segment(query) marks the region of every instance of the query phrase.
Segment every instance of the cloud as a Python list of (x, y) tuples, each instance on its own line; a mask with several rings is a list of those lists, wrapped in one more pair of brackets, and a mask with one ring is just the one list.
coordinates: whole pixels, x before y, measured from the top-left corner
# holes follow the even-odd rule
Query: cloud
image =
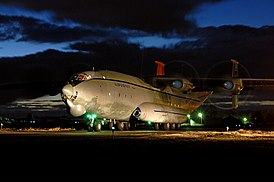
[(66, 21), (75, 22), (84, 25), (93, 26), (95, 25), (105, 27), (118, 27), (126, 29), (142, 31), (152, 33), (162, 33), (167, 34), (174, 31), (179, 32), (185, 32), (190, 28), (195, 27), (195, 22), (186, 18), (186, 16), (196, 10), (201, 5), (207, 3), (212, 3), (221, 2), (218, 0), (187, 0), (183, 1), (179, 0), (173, 0), (169, 1), (163, 0), (140, 0), (136, 1), (126, 0), (118, 0), (114, 1), (108, 0), (96, 0), (92, 1), (80, 0), (54, 1), (56, 0), (40, 1), (19, 0), (7, 1), (3, 1), (1, 1), (2, 5), (7, 6), (19, 7), (23, 9), (28, 9), (34, 12), (42, 12), (49, 17), (53, 19), (52, 21), (61, 22), (68, 22)]
[(32, 18), (21, 17), (15, 16), (6, 16), (0, 15), (0, 26), (1, 24), (0, 33), (0, 39), (3, 40), (29, 41), (42, 42), (65, 42), (77, 40), (82, 39), (82, 38), (94, 33), (94, 32), (89, 29), (78, 27), (71, 27), (59, 26), (51, 24)]

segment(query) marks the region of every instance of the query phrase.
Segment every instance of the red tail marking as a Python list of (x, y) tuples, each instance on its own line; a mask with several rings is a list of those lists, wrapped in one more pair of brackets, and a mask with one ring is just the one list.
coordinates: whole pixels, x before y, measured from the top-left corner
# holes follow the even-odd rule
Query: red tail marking
[(155, 61), (155, 62), (157, 65), (157, 70), (156, 75), (159, 76), (163, 76), (165, 74), (164, 69), (165, 64), (159, 61)]

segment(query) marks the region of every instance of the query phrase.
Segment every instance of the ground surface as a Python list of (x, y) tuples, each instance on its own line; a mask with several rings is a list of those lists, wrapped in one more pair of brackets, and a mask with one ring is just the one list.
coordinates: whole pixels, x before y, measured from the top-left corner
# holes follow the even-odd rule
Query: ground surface
[(226, 131), (194, 131), (190, 129), (181, 131), (149, 131), (151, 130), (121, 132), (117, 131), (88, 132), (84, 131), (64, 130), (55, 129), (51, 130), (13, 130), (8, 129), (0, 131), (1, 163), (1, 177), (5, 180), (18, 180), (37, 181), (41, 180), (54, 181), (68, 181), (72, 180), (79, 181), (83, 180), (96, 181), (208, 181), (274, 181), (274, 173), (273, 169), (274, 159), (274, 131), (248, 130)]

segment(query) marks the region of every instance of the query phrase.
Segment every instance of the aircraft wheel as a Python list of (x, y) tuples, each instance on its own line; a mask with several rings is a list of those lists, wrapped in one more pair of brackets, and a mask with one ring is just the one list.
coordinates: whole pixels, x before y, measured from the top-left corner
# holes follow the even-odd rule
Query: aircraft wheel
[(163, 126), (164, 130), (169, 130), (170, 128), (170, 123), (164, 123)]
[(127, 130), (127, 132), (130, 128), (130, 123), (128, 122), (124, 124), (124, 130)]
[(170, 129), (175, 130), (176, 128), (176, 124), (175, 123), (171, 123), (170, 125)]
[(95, 128), (94, 127), (95, 131), (101, 131), (102, 127), (101, 122), (95, 122), (94, 126)]
[(155, 123), (154, 125), (154, 129), (157, 130), (161, 129), (160, 128), (160, 127), (159, 123)]
[(121, 131), (124, 129), (124, 123), (122, 122), (117, 122), (117, 128), (120, 132)]
[(110, 130), (114, 129), (111, 127), (114, 127), (114, 123), (112, 122), (110, 122), (109, 125), (108, 125)]
[(179, 123), (176, 124), (176, 129), (180, 129), (181, 128), (181, 124)]
[(93, 130), (93, 127), (89, 125), (87, 127), (87, 131), (90, 132), (94, 131)]

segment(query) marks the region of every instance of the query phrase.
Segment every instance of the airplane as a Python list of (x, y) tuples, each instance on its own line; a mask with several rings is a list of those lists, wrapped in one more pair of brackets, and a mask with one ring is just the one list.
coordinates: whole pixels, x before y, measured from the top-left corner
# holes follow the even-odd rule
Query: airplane
[(154, 61), (157, 65), (156, 76), (152, 77), (149, 82), (140, 78), (119, 72), (107, 70), (89, 71), (85, 71), (73, 74), (66, 84), (62, 89), (61, 95), (62, 99), (67, 106), (69, 113), (75, 117), (88, 117), (89, 121), (87, 125), (87, 131), (98, 131), (102, 130), (102, 124), (107, 123), (110, 129), (117, 125), (118, 130), (131, 130), (136, 128), (136, 124), (144, 122), (151, 122), (156, 130), (162, 129), (164, 130), (179, 129), (182, 123), (186, 123), (188, 120), (187, 116), (199, 108), (208, 98), (214, 91), (204, 83), (212, 85), (216, 85), (220, 86), (230, 93), (232, 98), (232, 109), (238, 109), (238, 96), (243, 89), (245, 84), (249, 88), (259, 85), (270, 86), (274, 86), (274, 79), (247, 79), (239, 78), (238, 67), (239, 62), (231, 58), (232, 66), (232, 75), (231, 79), (203, 78), (198, 79), (203, 81), (203, 86), (197, 86), (201, 90), (195, 90), (196, 86), (193, 82), (186, 78), (170, 76), (165, 75), (165, 64), (160, 61)]
[(90, 116), (91, 121), (87, 128), (88, 131), (100, 131), (102, 127), (102, 121), (109, 123), (110, 127), (116, 124), (119, 130), (125, 130), (134, 129), (137, 122), (149, 122), (153, 123), (156, 130), (162, 128), (166, 130), (179, 128), (181, 123), (187, 122), (187, 115), (197, 109), (208, 97), (213, 92), (209, 91), (194, 92), (190, 91), (195, 88), (186, 78), (170, 78), (164, 76), (164, 63), (158, 61), (154, 61), (157, 65), (157, 77), (154, 77), (152, 85), (139, 78), (118, 72), (106, 70), (94, 71), (87, 71), (74, 74), (68, 82), (62, 89), (61, 95), (63, 100), (68, 107), (70, 114), (75, 117), (86, 115)]

